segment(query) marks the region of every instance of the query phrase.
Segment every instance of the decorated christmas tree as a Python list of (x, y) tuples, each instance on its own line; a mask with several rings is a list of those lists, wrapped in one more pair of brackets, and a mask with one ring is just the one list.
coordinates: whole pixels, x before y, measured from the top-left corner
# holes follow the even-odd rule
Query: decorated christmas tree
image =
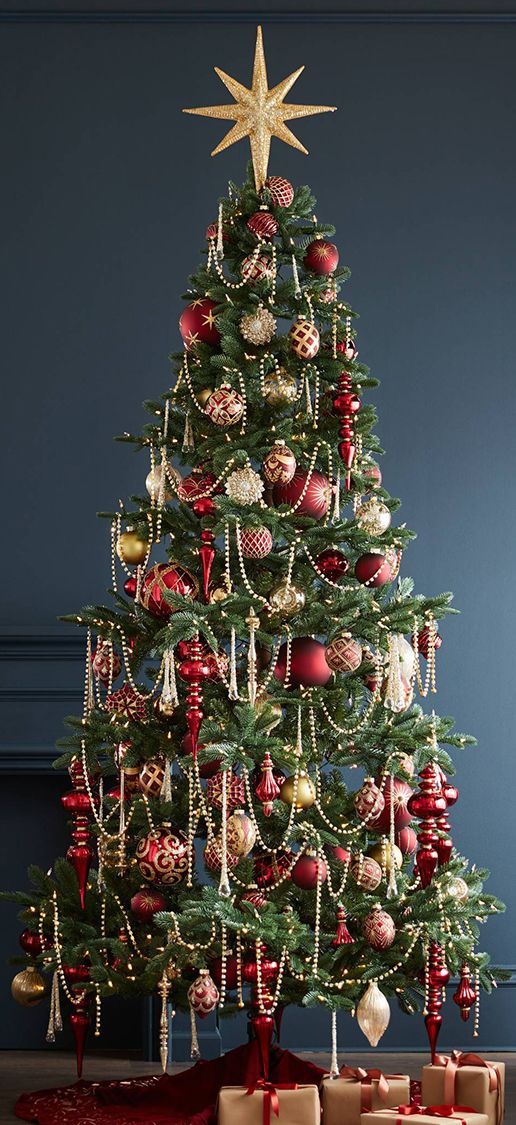
[(474, 741), (421, 704), (436, 693), (437, 622), (451, 612), (449, 594), (423, 597), (406, 574), (405, 551), (414, 535), (397, 519), (399, 501), (390, 496), (379, 469), (376, 415), (368, 395), (376, 383), (358, 357), (355, 314), (344, 298), (349, 271), (340, 261), (332, 227), (317, 220), (311, 192), (267, 171), (272, 135), (304, 151), (286, 122), (331, 108), (288, 104), (284, 101), (300, 70), (269, 91), (260, 29), (250, 90), (218, 70), (235, 103), (186, 111), (235, 122), (215, 152), (248, 135), (253, 163), (243, 187), (231, 185), (207, 231), (202, 263), (190, 280), (179, 325), (184, 348), (172, 357), (172, 388), (146, 406), (151, 419), (139, 434), (121, 437), (144, 452), (143, 492), (110, 516), (112, 573), (110, 599), (67, 618), (86, 631), (84, 715), (70, 719), (57, 768), (69, 767), (71, 787), (61, 801), (71, 820), (71, 847), (49, 874), (32, 869), (33, 892), (17, 894), (25, 927), (20, 939), (28, 963), (12, 982), (15, 998), (30, 1005), (50, 986), (49, 1039), (60, 1025), (60, 995), (66, 995), (80, 1068), (88, 1024), (100, 1034), (102, 1001), (116, 994), (161, 996), (161, 1055), (166, 1067), (170, 1006), (192, 1012), (192, 1057), (197, 1055), (196, 1020), (217, 1008), (222, 1016), (247, 1007), (264, 1059), (284, 1005), (325, 1005), (333, 1028), (332, 1071), (336, 1070), (336, 1012), (345, 1009), (375, 1046), (387, 1027), (393, 1002), (406, 1013), (423, 1012), (433, 1053), (440, 1025), (443, 987), (454, 973), (460, 980), (453, 998), (465, 1019), (494, 981), (487, 954), (478, 949), (479, 925), (502, 905), (482, 891), (485, 872), (471, 867), (452, 845), (450, 811), (457, 798), (449, 750)]

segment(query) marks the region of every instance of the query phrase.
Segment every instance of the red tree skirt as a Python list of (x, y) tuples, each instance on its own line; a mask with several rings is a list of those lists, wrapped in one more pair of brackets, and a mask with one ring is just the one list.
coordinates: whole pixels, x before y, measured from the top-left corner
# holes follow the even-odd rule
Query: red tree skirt
[[(147, 1125), (213, 1125), (218, 1092), (222, 1086), (252, 1084), (261, 1074), (258, 1044), (254, 1041), (211, 1061), (200, 1061), (194, 1066), (176, 1075), (166, 1075), (96, 1083), (80, 1081), (70, 1086), (22, 1095), (15, 1106), (15, 1113), (21, 1119), (41, 1125)], [(270, 1081), (280, 1083), (296, 1082), (319, 1084), (325, 1071), (285, 1050), (271, 1048)]]

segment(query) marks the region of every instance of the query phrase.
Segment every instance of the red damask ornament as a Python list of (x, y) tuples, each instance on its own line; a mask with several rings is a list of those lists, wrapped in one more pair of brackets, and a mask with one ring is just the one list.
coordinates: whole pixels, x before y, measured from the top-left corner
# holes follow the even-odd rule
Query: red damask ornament
[(214, 492), (220, 491), (220, 488), (215, 488), (216, 477), (212, 472), (205, 471), (201, 466), (182, 479), (177, 491), (178, 498), (182, 501), (194, 505), (207, 491)]
[[(222, 845), (221, 836), (211, 838), (204, 850), (204, 862), (207, 869), (213, 872), (220, 872), (222, 865)], [(226, 861), (227, 870), (232, 870), (238, 865), (240, 857), (232, 853), (227, 848)]]
[(296, 469), (296, 459), (294, 454), (291, 449), (287, 446), (284, 440), (278, 440), (264, 458), (262, 466), (263, 475), (270, 484), (288, 484), (294, 476)]
[(140, 839), (136, 849), (136, 858), (140, 872), (146, 882), (155, 883), (173, 887), (182, 881), (187, 872), (188, 866), (188, 841), (186, 835), (180, 830), (164, 825)]
[(199, 583), (193, 574), (184, 567), (177, 563), (160, 563), (154, 565), (146, 574), (143, 582), (140, 601), (143, 607), (154, 616), (159, 618), (168, 619), (175, 611), (167, 601), (165, 596), (169, 593), (174, 593), (186, 597), (197, 598), (199, 591)]
[(244, 410), (244, 400), (238, 392), (228, 384), (223, 384), (209, 396), (205, 408), (205, 412), (212, 422), (218, 426), (226, 428), (236, 424), (242, 417)]
[(345, 673), (350, 673), (356, 671), (362, 662), (363, 656), (361, 644), (356, 640), (352, 636), (348, 631), (336, 637), (327, 645), (325, 654), (326, 660), (330, 668), (334, 671)]
[(376, 785), (372, 777), (365, 779), (361, 789), (356, 793), (354, 801), (355, 808), (359, 817), (370, 823), (372, 818), (381, 814), (385, 807), (385, 799), (382, 792)]
[(377, 950), (383, 950), (389, 948), (392, 944), (394, 940), (396, 932), (395, 924), (392, 917), (377, 905), (365, 919), (363, 925), (363, 934), (365, 939), (371, 947)]
[(266, 279), (269, 280), (274, 276), (274, 272), (271, 259), (265, 255), (256, 256), (253, 254), (245, 257), (242, 262), (240, 268), (243, 279), (247, 282), (262, 280)]
[(158, 798), (161, 793), (165, 776), (165, 772), (168, 767), (165, 759), (151, 759), (144, 763), (139, 774), (139, 785), (141, 790), (149, 797)]

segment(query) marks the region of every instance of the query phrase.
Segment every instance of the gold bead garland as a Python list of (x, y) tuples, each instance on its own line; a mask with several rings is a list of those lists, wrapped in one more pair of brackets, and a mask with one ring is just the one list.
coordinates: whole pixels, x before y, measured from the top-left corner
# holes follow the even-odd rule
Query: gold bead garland
[(414, 665), (414, 677), (416, 678), (419, 692), (422, 697), (426, 698), (429, 693), (436, 694), (436, 654), (435, 641), (437, 634), (437, 624), (433, 615), (429, 613), (426, 616), (426, 623), (429, 630), (429, 640), (427, 664), (424, 683), (422, 679), (419, 666), (419, 653), (418, 624), (417, 617), (414, 617), (412, 641), (415, 656)]

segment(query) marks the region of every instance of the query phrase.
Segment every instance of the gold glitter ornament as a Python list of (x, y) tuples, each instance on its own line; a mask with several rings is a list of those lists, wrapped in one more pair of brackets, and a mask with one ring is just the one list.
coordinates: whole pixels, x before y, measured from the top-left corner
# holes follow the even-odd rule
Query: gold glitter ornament
[(225, 486), (225, 490), (229, 498), (235, 503), (242, 506), (251, 505), (260, 501), (264, 489), (264, 485), (260, 476), (249, 465), (245, 468), (233, 471), (228, 477)]
[(122, 562), (131, 565), (139, 565), (144, 562), (147, 555), (148, 547), (148, 542), (140, 538), (131, 527), (121, 534), (117, 546), (117, 553)]
[(306, 597), (304, 592), (285, 579), (271, 592), (268, 599), (271, 612), (283, 618), (291, 617), (298, 613), (304, 608)]
[(203, 408), (205, 407), (209, 399), (213, 393), (213, 388), (204, 388), (197, 392), (195, 396), (200, 406)]
[(296, 378), (288, 373), (284, 367), (279, 368), (266, 374), (263, 380), (263, 395), (267, 404), (274, 407), (284, 405), (295, 401), (298, 394), (298, 386)]
[(11, 993), (15, 1001), (23, 1007), (33, 1007), (39, 1003), (43, 998), (45, 993), (45, 982), (42, 976), (34, 966), (30, 966), (14, 975), (11, 985)]
[(273, 339), (276, 329), (276, 320), (270, 311), (260, 304), (256, 311), (244, 315), (240, 322), (240, 330), (243, 337), (247, 342), (257, 346), (267, 344)]
[(214, 156), (245, 136), (249, 136), (256, 188), (259, 192), (265, 184), (272, 135), (306, 154), (307, 150), (298, 140), (285, 123), (290, 120), (323, 112), (333, 112), (337, 107), (306, 105), (285, 104), (284, 99), (304, 68), (301, 67), (275, 86), (269, 90), (261, 27), (257, 30), (252, 82), (251, 88), (247, 88), (216, 67), (215, 71), (235, 100), (234, 104), (209, 106), (183, 110), (183, 112), (224, 120), (235, 121), (234, 125), (210, 155)]
[(391, 523), (391, 514), (387, 506), (381, 501), (373, 496), (361, 504), (356, 513), (356, 519), (363, 531), (371, 535), (380, 535), (388, 529)]
[(450, 879), (447, 884), (445, 890), (446, 895), (454, 899), (460, 904), (464, 904), (467, 900), (469, 896), (469, 889), (465, 880), (461, 876), (457, 876)]
[(226, 829), (227, 849), (231, 854), (240, 858), (244, 858), (249, 855), (256, 842), (256, 831), (251, 820), (242, 809), (236, 809), (229, 817), (226, 824)]
[[(305, 771), (300, 771), (297, 778), (297, 788), (295, 805), (296, 811), (306, 810), (313, 805), (316, 799), (316, 791), (313, 783)], [(291, 807), (294, 802), (295, 774), (285, 779), (281, 786), (280, 793), (280, 800)]]

